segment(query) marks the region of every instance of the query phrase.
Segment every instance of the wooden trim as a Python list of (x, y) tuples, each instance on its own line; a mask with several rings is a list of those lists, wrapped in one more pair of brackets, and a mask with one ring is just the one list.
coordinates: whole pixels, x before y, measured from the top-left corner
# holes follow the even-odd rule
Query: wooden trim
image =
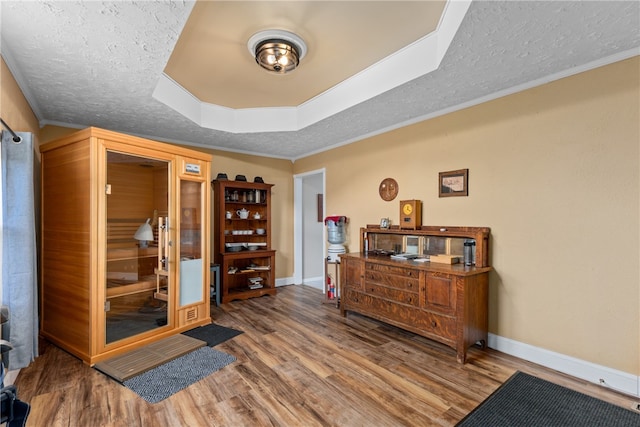
[(91, 138), (101, 139), (111, 141), (117, 141), (125, 144), (130, 147), (144, 148), (149, 149), (151, 141), (153, 143), (153, 151), (167, 153), (172, 156), (177, 155), (189, 158), (202, 160), (208, 162), (212, 161), (212, 156), (207, 153), (173, 144), (154, 141), (144, 138), (120, 133), (95, 127), (89, 127), (72, 134), (51, 142), (46, 143), (40, 146), (40, 153), (55, 149), (65, 145)]

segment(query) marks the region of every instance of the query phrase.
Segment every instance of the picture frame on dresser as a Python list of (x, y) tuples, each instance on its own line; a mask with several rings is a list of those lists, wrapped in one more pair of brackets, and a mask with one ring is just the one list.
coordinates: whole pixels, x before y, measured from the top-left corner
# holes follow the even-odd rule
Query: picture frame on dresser
[(385, 229), (389, 229), (390, 225), (390, 221), (389, 218), (381, 218), (380, 224), (380, 228)]
[(469, 169), (461, 169), (453, 171), (439, 172), (439, 182), (438, 186), (439, 190), (439, 197), (445, 197), (468, 196), (468, 179)]

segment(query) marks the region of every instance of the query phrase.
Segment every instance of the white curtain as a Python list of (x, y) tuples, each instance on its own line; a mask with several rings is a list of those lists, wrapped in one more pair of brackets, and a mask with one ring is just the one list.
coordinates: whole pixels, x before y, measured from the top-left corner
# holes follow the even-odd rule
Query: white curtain
[(10, 318), (9, 337), (1, 337), (11, 342), (14, 349), (8, 352), (8, 369), (13, 370), (28, 366), (38, 355), (38, 317), (36, 232), (34, 194), (34, 162), (33, 139), (31, 133), (17, 133), (21, 138), (21, 143), (14, 143), (12, 134), (3, 130), (1, 146), (1, 174), (2, 189), (0, 195), (2, 200), (2, 305), (8, 306)]

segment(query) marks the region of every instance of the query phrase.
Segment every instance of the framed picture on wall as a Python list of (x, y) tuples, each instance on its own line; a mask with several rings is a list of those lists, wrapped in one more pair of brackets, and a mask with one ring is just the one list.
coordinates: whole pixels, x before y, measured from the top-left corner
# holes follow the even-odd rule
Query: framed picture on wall
[(317, 222), (324, 222), (323, 194), (317, 194)]
[(461, 169), (458, 170), (439, 173), (439, 197), (468, 196), (468, 169)]

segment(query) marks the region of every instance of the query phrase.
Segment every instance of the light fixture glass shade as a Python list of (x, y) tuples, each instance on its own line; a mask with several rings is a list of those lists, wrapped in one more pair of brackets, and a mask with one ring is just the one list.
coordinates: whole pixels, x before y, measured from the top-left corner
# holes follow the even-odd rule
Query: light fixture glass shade
[(275, 40), (267, 40), (259, 44), (256, 48), (256, 62), (262, 67), (269, 71), (282, 74), (292, 71), (299, 65), (299, 55), (297, 47), (284, 40), (273, 39)]
[(154, 239), (153, 230), (150, 224), (150, 218), (148, 218), (144, 224), (140, 225), (135, 234), (134, 233), (134, 238), (140, 241), (140, 247), (146, 247), (149, 241), (153, 241)]
[(306, 55), (307, 47), (303, 40), (295, 34), (282, 30), (266, 30), (255, 34), (250, 38), (247, 46), (258, 64), (263, 68), (268, 71), (279, 74), (284, 74), (294, 70), (299, 64), (301, 59)]

